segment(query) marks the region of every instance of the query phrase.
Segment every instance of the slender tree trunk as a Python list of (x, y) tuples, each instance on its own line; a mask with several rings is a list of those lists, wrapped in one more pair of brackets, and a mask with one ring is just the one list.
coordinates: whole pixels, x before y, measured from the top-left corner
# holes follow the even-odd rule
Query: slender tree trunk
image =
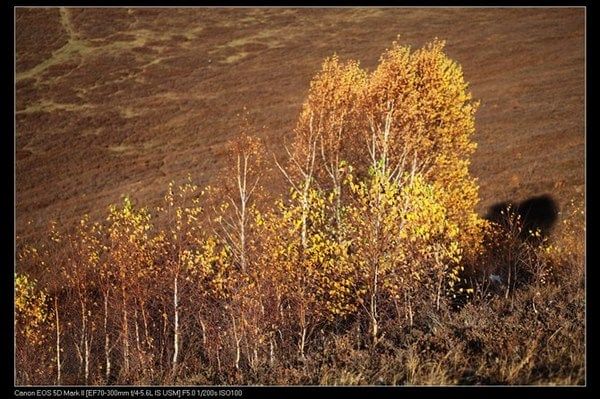
[(151, 340), (151, 338), (148, 332), (148, 325), (147, 318), (144, 306), (142, 304), (141, 308), (142, 320), (143, 320), (144, 334), (146, 345), (148, 350), (152, 351), (153, 347)]
[(274, 346), (273, 339), (271, 336), (269, 339), (269, 346), (270, 344), (269, 353), (269, 363), (271, 367), (273, 366), (274, 362)]
[(313, 142), (308, 164), (307, 171), (304, 177), (304, 184), (302, 196), (302, 225), (301, 240), (303, 248), (307, 248), (307, 223), (309, 207), (308, 196), (310, 188), (310, 184), (312, 183), (312, 177), (314, 170), (314, 165), (316, 154), (316, 145), (317, 141), (315, 137), (314, 142)]
[(304, 350), (306, 338), (307, 329), (305, 325), (303, 325), (301, 331), (300, 353), (300, 357), (304, 360), (305, 359), (305, 355)]
[(246, 215), (245, 202), (242, 202), (240, 224), (240, 246), (241, 250), (240, 256), (240, 260), (242, 272), (246, 272), (246, 253), (245, 249), (246, 249), (245, 219)]
[(233, 328), (234, 338), (236, 346), (236, 356), (234, 361), (234, 365), (237, 371), (238, 369), (239, 371), (239, 363), (241, 355), (241, 351), (240, 346), (241, 338), (238, 336), (236, 322), (235, 323), (235, 318), (232, 311), (230, 315), (232, 320), (232, 324)]
[[(138, 313), (137, 306), (134, 309), (134, 323), (135, 331), (136, 343), (136, 347), (138, 355), (139, 367), (144, 371), (145, 367), (142, 348), (141, 345), (140, 335), (139, 330)], [(137, 300), (136, 299), (136, 303), (137, 305)]]
[(507, 286), (505, 294), (505, 298), (508, 299), (510, 292), (511, 284), (512, 278), (511, 280), (512, 274), (512, 255), (510, 250), (509, 249), (508, 260), (508, 271)]
[(302, 203), (302, 211), (301, 222), (302, 222), (301, 229), (302, 227), (301, 234), (301, 243), (303, 248), (307, 248), (307, 229), (308, 207), (308, 180), (303, 194)]
[(240, 264), (242, 272), (246, 272), (246, 234), (245, 230), (246, 220), (246, 207), (248, 198), (247, 189), (248, 158), (248, 156), (244, 156), (244, 162), (243, 171), (241, 168), (241, 164), (240, 156), (239, 154), (237, 159), (238, 175), (238, 189), (240, 197), (239, 227), (240, 251)]
[(436, 310), (438, 310), (439, 312), (440, 306), (441, 294), (443, 279), (443, 275), (441, 275), (438, 282), (436, 300)]
[(172, 363), (174, 371), (178, 362), (179, 350), (179, 340), (180, 336), (179, 325), (179, 310), (178, 305), (179, 301), (178, 294), (178, 273), (176, 273), (174, 278), (173, 293), (174, 317), (174, 336), (173, 340), (174, 350)]
[(340, 242), (342, 237), (341, 230), (342, 221), (341, 218), (341, 209), (342, 205), (341, 200), (342, 200), (341, 195), (342, 195), (341, 190), (341, 188), (338, 181), (336, 179), (336, 207), (335, 211), (336, 225), (336, 234), (338, 242)]
[(378, 330), (377, 309), (377, 298), (378, 278), (379, 268), (377, 263), (374, 269), (372, 286), (370, 302), (371, 326), (372, 343), (375, 345), (377, 341)]
[(398, 320), (401, 320), (402, 316), (402, 313), (400, 309), (400, 304), (399, 306), (398, 301), (394, 296), (393, 300), (394, 306), (396, 313), (396, 318), (397, 316)]
[(409, 295), (407, 295), (408, 311), (409, 320), (409, 324), (412, 328), (413, 324), (413, 316), (412, 303)]
[(160, 352), (160, 362), (159, 362), (161, 370), (161, 373), (164, 372), (163, 364), (165, 363), (164, 359), (168, 356), (165, 354), (167, 338), (167, 318), (166, 314), (167, 311), (165, 306), (164, 303), (162, 308), (163, 312), (163, 317), (161, 317), (162, 321), (162, 337), (160, 341), (161, 345)]
[(202, 331), (202, 337), (203, 347), (206, 348), (207, 341), (206, 334), (206, 327), (202, 319), (200, 319), (200, 323)]
[(84, 364), (84, 379), (86, 386), (89, 382), (89, 375), (90, 353), (90, 346), (89, 338), (86, 333), (84, 344), (84, 357), (85, 361)]
[(82, 295), (80, 292), (79, 297), (81, 313), (81, 325), (79, 339), (78, 352), (79, 362), (78, 377), (82, 377), (81, 376), (83, 372), (84, 380), (86, 379), (85, 373), (86, 355), (86, 340), (87, 321), (86, 308), (84, 300)]
[(218, 374), (221, 375), (222, 373), (220, 357), (220, 350), (221, 352), (220, 346), (218, 349), (217, 347), (217, 352), (216, 356), (217, 360), (217, 366)]
[(123, 371), (128, 375), (130, 367), (129, 358), (130, 349), (129, 342), (128, 319), (127, 303), (126, 299), (125, 286), (122, 289), (122, 295), (123, 315), (122, 322), (123, 344)]
[(56, 295), (54, 299), (55, 305), (55, 311), (56, 333), (56, 354), (57, 376), (57, 385), (61, 385), (61, 348), (60, 329), (59, 316), (58, 299)]
[(254, 361), (252, 356), (253, 348), (255, 346), (250, 345), (247, 334), (246, 333), (243, 337), (244, 347), (245, 345), (246, 358), (250, 366), (251, 370), (254, 370)]
[(108, 332), (108, 292), (106, 292), (104, 296), (104, 344), (105, 366), (105, 383), (109, 383), (111, 369), (110, 352), (110, 338)]

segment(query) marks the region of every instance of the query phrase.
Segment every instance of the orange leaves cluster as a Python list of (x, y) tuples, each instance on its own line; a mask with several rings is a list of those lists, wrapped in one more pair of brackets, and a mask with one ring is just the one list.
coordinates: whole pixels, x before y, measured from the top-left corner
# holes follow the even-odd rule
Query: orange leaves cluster
[(352, 61), (344, 63), (339, 60), (338, 56), (334, 55), (324, 61), (322, 69), (312, 81), (308, 97), (303, 106), (295, 132), (294, 152), (296, 158), (306, 159), (305, 152), (309, 150), (312, 143), (318, 138), (319, 142), (317, 149), (325, 158), (319, 160), (329, 167), (338, 167), (335, 163), (351, 155), (352, 147), (344, 144), (342, 140), (347, 140), (355, 134), (357, 126), (356, 124), (364, 86), (366, 82), (367, 75), (360, 67), (358, 62)]

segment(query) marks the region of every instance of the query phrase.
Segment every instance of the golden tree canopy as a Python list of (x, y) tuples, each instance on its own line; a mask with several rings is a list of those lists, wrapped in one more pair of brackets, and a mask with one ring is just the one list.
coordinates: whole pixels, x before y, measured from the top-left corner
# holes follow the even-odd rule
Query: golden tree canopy
[(470, 158), (476, 147), (472, 139), (475, 129), (474, 115), (478, 105), (469, 92), (460, 66), (444, 53), (444, 42), (437, 39), (417, 50), (395, 43), (383, 53), (375, 70), (369, 73), (361, 69), (356, 61), (341, 62), (337, 56), (325, 59), (321, 70), (312, 81), (310, 91), (297, 125), (293, 156), (298, 164), (307, 158), (305, 154), (313, 148), (318, 152), (315, 177), (320, 186), (330, 186), (334, 164), (339, 166), (342, 161), (353, 165), (358, 176), (366, 175), (370, 167), (384, 158), (384, 167), (390, 170), (408, 171), (421, 174), (428, 182), (436, 187), (450, 219), (459, 226), (464, 247), (475, 249), (482, 221), (473, 212), (478, 199), (478, 186), (469, 172)]

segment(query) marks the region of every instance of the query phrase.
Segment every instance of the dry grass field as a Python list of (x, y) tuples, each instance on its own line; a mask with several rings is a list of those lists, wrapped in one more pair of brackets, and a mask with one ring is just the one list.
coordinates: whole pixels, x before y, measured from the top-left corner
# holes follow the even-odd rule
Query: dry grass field
[(67, 224), (86, 212), (97, 216), (126, 193), (146, 204), (157, 204), (170, 180), (179, 181), (189, 173), (200, 185), (208, 183), (224, 165), (224, 144), (239, 131), (235, 115), (247, 107), (257, 128), (256, 132), (280, 159), (285, 157), (282, 144), (289, 141), (311, 78), (318, 71), (323, 58), (337, 52), (341, 58), (354, 58), (371, 69), (384, 49), (399, 35), (399, 42), (419, 47), (436, 36), (447, 41), (446, 53), (461, 64), (474, 96), (482, 102), (476, 118), (478, 148), (473, 159), (472, 172), (480, 181), (481, 213), (492, 203), (509, 199), (520, 200), (535, 194), (551, 193), (562, 206), (573, 197), (582, 198), (584, 178), (584, 9), (219, 9), (27, 9), (16, 9), (16, 209), (17, 235), (28, 238), (54, 218)]

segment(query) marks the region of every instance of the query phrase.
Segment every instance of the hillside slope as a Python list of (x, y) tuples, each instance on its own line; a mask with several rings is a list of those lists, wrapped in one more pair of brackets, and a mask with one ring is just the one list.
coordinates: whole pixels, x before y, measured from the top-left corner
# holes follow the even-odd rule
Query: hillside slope
[(400, 43), (419, 46), (435, 37), (447, 40), (447, 54), (461, 64), (474, 96), (481, 101), (475, 139), (479, 144), (471, 169), (480, 182), (481, 212), (492, 203), (508, 199), (520, 200), (541, 193), (551, 193), (561, 205), (584, 192), (584, 9), (97, 9), (16, 9), (16, 201), (17, 235), (31, 236), (52, 217), (66, 223), (87, 212), (97, 216), (125, 193), (149, 205), (159, 202), (169, 180), (180, 180), (190, 173), (199, 184), (207, 184), (224, 165), (224, 143), (238, 132), (236, 116), (246, 105), (253, 117), (257, 132), (280, 159), (284, 157), (283, 143), (288, 142), (311, 79), (325, 57), (336, 52), (343, 58), (358, 58), (364, 66), (371, 69), (384, 49), (400, 34)]

